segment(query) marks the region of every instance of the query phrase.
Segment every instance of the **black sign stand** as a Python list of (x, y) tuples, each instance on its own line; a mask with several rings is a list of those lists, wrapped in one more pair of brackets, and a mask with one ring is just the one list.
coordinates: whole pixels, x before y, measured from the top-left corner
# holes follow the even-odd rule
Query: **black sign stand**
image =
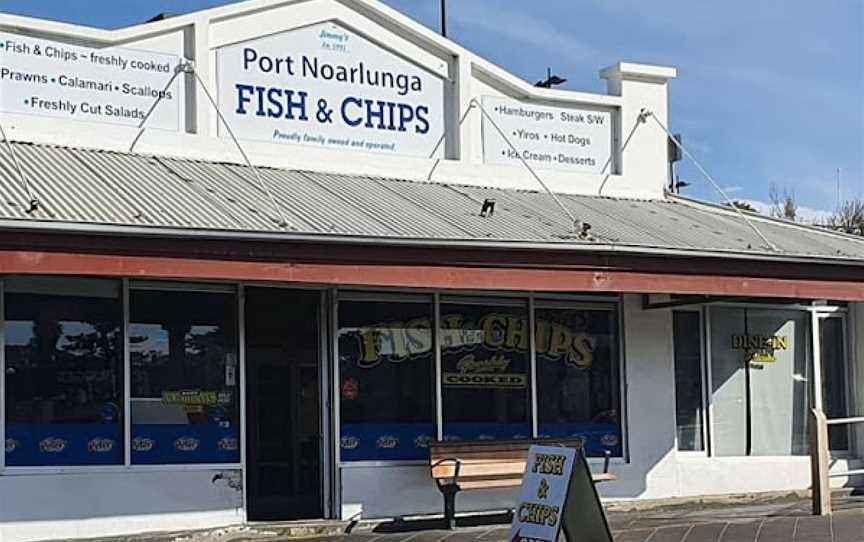
[(567, 495), (564, 505), (562, 524), (566, 540), (570, 542), (614, 542), (587, 462), (583, 454), (583, 449), (576, 452)]

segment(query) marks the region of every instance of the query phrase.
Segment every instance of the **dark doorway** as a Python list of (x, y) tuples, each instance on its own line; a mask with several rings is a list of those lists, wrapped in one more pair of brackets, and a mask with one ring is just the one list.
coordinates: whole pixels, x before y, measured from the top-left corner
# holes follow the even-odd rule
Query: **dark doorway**
[(250, 521), (264, 521), (323, 518), (320, 413), (320, 293), (312, 291), (252, 287), (246, 289), (245, 328), (247, 391), (247, 515)]

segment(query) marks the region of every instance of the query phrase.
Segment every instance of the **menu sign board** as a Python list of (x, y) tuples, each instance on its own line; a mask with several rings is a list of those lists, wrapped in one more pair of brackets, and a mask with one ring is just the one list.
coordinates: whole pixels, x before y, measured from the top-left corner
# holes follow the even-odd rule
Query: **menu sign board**
[(540, 106), (505, 98), (484, 96), (482, 101), (485, 112), (482, 125), (484, 162), (490, 164), (521, 165), (520, 158), (534, 168), (589, 173), (604, 173), (610, 170), (610, 158), (612, 150), (612, 111), (601, 110)]
[[(318, 24), (224, 47), (217, 51), (218, 102), (237, 138), (386, 154), (429, 157), (444, 132), (443, 109), (444, 81), (442, 77), (406, 60), (342, 26), (331, 22)], [(223, 126), (221, 136), (228, 136)]]
[(53, 117), (75, 120), (137, 126), (157, 99), (161, 96), (162, 100), (149, 119), (147, 127), (178, 131), (181, 109), (181, 78), (177, 78), (168, 89), (164, 89), (179, 62), (179, 56), (121, 48), (90, 48), (0, 32), (0, 111)]
[(612, 542), (612, 538), (584, 456), (576, 448), (534, 445), (529, 449), (525, 473), (511, 528), (510, 542), (556, 542), (563, 527), (568, 542)]

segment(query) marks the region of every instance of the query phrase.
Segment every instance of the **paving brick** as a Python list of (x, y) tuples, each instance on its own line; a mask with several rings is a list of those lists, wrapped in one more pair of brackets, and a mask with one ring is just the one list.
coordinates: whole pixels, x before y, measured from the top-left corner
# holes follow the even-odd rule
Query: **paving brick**
[(765, 521), (759, 531), (756, 542), (792, 542), (797, 518), (773, 518)]
[(646, 542), (680, 542), (689, 531), (692, 526), (678, 526), (674, 527), (662, 527), (655, 530), (646, 540)]
[(721, 523), (699, 524), (694, 524), (692, 528), (686, 536), (681, 542), (717, 542), (724, 531), (726, 527), (725, 521)]
[(729, 523), (725, 525), (725, 530), (721, 532), (721, 536), (718, 538), (718, 542), (755, 541), (758, 530), (763, 521), (761, 520), (744, 523)]
[(808, 517), (804, 518), (799, 518), (795, 530), (794, 542), (832, 542), (831, 537), (831, 522), (829, 517)]

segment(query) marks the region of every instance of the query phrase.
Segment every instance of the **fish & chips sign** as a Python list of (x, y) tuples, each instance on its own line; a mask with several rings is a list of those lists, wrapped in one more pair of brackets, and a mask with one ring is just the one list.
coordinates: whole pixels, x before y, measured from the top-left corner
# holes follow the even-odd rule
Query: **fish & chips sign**
[[(217, 52), (218, 91), (220, 107), (227, 115), (232, 129), (239, 138), (349, 150), (428, 157), (443, 134), (443, 78), (388, 51), (344, 27), (334, 23), (323, 23), (221, 48)], [(223, 126), (219, 134), (229, 137)]]
[(612, 542), (612, 537), (586, 462), (579, 449), (569, 447), (532, 445), (529, 450), (524, 475), (511, 526), (510, 542), (557, 542), (563, 528), (567, 542)]
[[(498, 373), (506, 371), (510, 362), (498, 352), (528, 351), (531, 332), (526, 318), (506, 313), (490, 312), (481, 317), (477, 322), (470, 322), (461, 314), (442, 314), (440, 340), (446, 354), (466, 353), (457, 363), (459, 373), (489, 372)], [(361, 368), (374, 368), (385, 360), (398, 363), (415, 356), (427, 354), (432, 351), (432, 321), (426, 317), (404, 322), (390, 322), (358, 328), (354, 333), (357, 344), (357, 365)], [(561, 361), (575, 368), (588, 369), (593, 365), (596, 338), (584, 332), (556, 322), (538, 319), (536, 323), (535, 338), (536, 352), (538, 356)], [(492, 353), (488, 358), (481, 358), (479, 354), (485, 351)]]

